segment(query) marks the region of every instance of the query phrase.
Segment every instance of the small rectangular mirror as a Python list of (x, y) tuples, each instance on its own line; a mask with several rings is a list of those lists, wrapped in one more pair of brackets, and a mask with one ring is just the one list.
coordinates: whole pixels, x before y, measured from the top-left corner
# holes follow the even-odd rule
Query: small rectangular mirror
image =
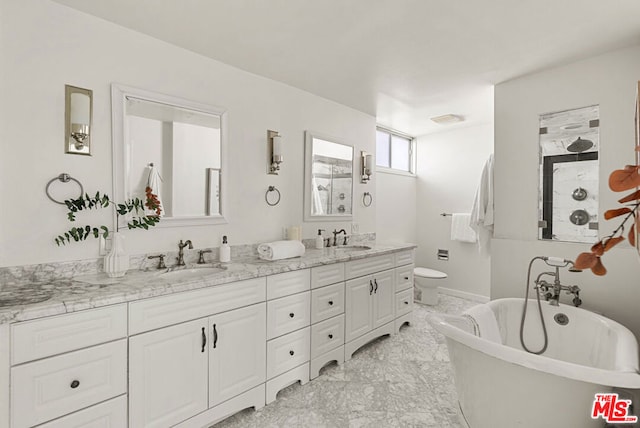
[(353, 190), (353, 147), (339, 142), (335, 138), (308, 131), (305, 131), (305, 196), (304, 217), (307, 221), (347, 220), (352, 218), (353, 208), (352, 200)]
[(114, 175), (117, 201), (134, 197), (142, 198), (148, 185), (159, 198), (163, 212), (160, 227), (203, 224), (226, 223), (223, 213), (224, 181), (224, 159), (226, 114), (222, 109), (186, 100), (119, 85), (112, 85), (114, 134)]
[(598, 163), (599, 141), (599, 105), (540, 115), (539, 137), (540, 165), (539, 210), (539, 239), (573, 242), (595, 243), (598, 238), (598, 207), (599, 172)]

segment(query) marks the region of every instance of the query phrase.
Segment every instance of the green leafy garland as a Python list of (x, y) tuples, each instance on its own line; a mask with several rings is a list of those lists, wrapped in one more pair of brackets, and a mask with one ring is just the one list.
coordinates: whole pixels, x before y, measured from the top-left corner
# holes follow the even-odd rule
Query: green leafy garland
[[(160, 221), (161, 207), (157, 197), (148, 186), (145, 190), (146, 196), (145, 202), (138, 198), (132, 198), (120, 204), (115, 203), (109, 199), (108, 195), (97, 192), (93, 198), (86, 194), (76, 199), (65, 200), (64, 202), (68, 209), (67, 218), (70, 222), (75, 222), (77, 212), (82, 211), (103, 208), (113, 205), (118, 216), (134, 213), (134, 217), (127, 223), (128, 229), (142, 229), (147, 230), (155, 225)], [(59, 235), (55, 239), (57, 246), (64, 245), (73, 241), (77, 242), (86, 240), (90, 236), (97, 238), (101, 236), (106, 239), (109, 235), (109, 231), (107, 227), (103, 225), (96, 227), (88, 225), (82, 227), (73, 227), (67, 231), (63, 235)], [(146, 208), (155, 211), (155, 215), (139, 215), (144, 212)]]

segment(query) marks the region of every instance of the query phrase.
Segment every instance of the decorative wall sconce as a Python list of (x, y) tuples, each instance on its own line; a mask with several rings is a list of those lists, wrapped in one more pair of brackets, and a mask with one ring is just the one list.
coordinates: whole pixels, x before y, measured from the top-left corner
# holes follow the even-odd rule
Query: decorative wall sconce
[(372, 164), (373, 159), (371, 154), (361, 150), (361, 183), (367, 184), (370, 179), (372, 172), (373, 165)]
[(92, 105), (92, 90), (65, 85), (65, 153), (86, 155), (90, 155), (91, 143)]
[(280, 164), (283, 160), (282, 151), (282, 138), (277, 131), (267, 130), (268, 148), (268, 174), (277, 175), (280, 168)]

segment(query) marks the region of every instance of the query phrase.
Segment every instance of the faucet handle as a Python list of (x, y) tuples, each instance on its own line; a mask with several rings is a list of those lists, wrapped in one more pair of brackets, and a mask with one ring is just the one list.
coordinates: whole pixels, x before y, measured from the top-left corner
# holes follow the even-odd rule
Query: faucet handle
[(159, 263), (158, 264), (157, 269), (162, 269), (166, 268), (166, 266), (164, 260), (165, 254), (160, 254), (158, 255), (152, 256), (148, 256), (148, 259), (153, 259), (157, 258), (159, 259)]
[(197, 264), (204, 264), (205, 262), (204, 257), (204, 253), (210, 253), (213, 251), (210, 249), (206, 249), (208, 250), (199, 250), (199, 258)]

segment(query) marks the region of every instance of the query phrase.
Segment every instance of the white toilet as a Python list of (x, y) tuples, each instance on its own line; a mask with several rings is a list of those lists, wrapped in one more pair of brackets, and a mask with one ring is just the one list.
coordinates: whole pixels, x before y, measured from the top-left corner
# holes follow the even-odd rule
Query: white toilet
[(447, 278), (447, 274), (436, 270), (420, 267), (416, 267), (414, 270), (414, 282), (416, 289), (420, 291), (420, 297), (417, 301), (424, 304), (431, 305), (438, 305), (438, 285), (441, 281), (443, 279)]

